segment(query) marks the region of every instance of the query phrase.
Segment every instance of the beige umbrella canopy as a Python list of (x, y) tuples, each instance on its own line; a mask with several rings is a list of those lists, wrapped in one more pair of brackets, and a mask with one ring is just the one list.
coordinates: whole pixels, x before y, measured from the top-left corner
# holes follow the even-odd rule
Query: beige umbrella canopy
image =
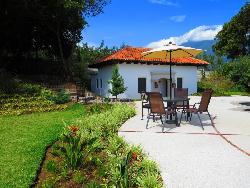
[[(172, 65), (172, 58), (181, 58), (190, 57), (194, 57), (203, 51), (202, 49), (190, 48), (192, 47), (179, 46), (171, 42), (168, 43), (170, 44), (165, 45), (165, 46), (153, 49), (142, 53), (142, 56), (146, 58), (150, 58), (154, 59), (156, 58), (164, 60), (169, 61), (170, 65), (170, 91), (171, 91), (172, 83), (172, 69), (171, 71)], [(170, 99), (172, 96), (171, 92), (170, 92)]]

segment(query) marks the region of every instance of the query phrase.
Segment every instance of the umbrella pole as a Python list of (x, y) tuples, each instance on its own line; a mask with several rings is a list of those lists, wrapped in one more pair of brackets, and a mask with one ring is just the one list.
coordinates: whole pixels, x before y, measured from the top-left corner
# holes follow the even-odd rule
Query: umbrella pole
[(172, 67), (171, 56), (171, 52), (172, 52), (170, 49), (170, 99), (172, 99)]

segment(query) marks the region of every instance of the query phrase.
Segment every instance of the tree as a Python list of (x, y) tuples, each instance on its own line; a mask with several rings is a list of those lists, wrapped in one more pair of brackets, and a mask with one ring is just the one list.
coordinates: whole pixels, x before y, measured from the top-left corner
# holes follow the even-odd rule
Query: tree
[(90, 46), (86, 43), (79, 45), (75, 48), (74, 49), (72, 55), (69, 60), (70, 61), (72, 66), (72, 70), (73, 80), (85, 84), (87, 83), (89, 79), (88, 70), (88, 64), (92, 64), (101, 59), (109, 55), (110, 55), (118, 49), (117, 47), (110, 48), (106, 46), (105, 47), (104, 41), (102, 41), (99, 47), (96, 47)]
[(124, 85), (124, 80), (120, 74), (119, 75), (119, 70), (117, 65), (113, 68), (112, 73), (112, 77), (110, 81), (108, 82), (111, 83), (112, 87), (112, 89), (109, 89), (109, 93), (113, 94), (111, 95), (114, 96), (116, 97), (116, 100), (118, 95), (123, 93), (125, 92), (127, 88)]
[(239, 91), (245, 91), (250, 92), (250, 58), (249, 56), (245, 56), (237, 59), (231, 62), (224, 64), (218, 71), (218, 72), (231, 80), (235, 83), (235, 89)]
[(81, 41), (82, 37), (81, 32), (87, 24), (86, 17), (91, 16), (95, 16), (102, 13), (103, 7), (111, 0), (0, 0), (0, 21), (1, 25), (0, 34), (0, 56), (11, 57), (16, 57), (17, 61), (22, 57), (31, 57), (35, 53), (37, 57), (40, 51), (49, 58), (52, 58), (60, 61), (65, 73), (65, 77), (71, 76), (71, 63), (69, 59), (77, 43)]
[(202, 53), (202, 54), (198, 56), (198, 58), (206, 61), (210, 63), (209, 64), (206, 68), (206, 70), (213, 71), (221, 68), (225, 62), (224, 63), (224, 59), (220, 56), (212, 55), (204, 53)]
[(248, 1), (241, 9), (239, 13), (232, 18), (228, 23), (224, 24), (223, 29), (217, 34), (216, 38), (217, 42), (216, 43), (213, 47), (213, 49), (217, 55), (224, 55), (230, 58), (234, 59), (238, 57), (246, 55), (250, 55), (250, 4)]

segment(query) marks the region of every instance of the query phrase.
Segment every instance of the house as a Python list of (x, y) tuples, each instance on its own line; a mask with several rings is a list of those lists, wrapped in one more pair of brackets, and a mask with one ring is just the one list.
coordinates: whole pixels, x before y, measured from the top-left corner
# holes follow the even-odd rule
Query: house
[[(159, 59), (150, 59), (142, 57), (142, 53), (151, 49), (145, 48), (126, 47), (109, 56), (89, 66), (92, 68), (97, 68), (98, 72), (91, 77), (91, 90), (98, 95), (106, 97), (110, 97), (111, 96), (108, 91), (112, 86), (108, 82), (111, 78), (112, 74), (112, 70), (115, 65), (118, 65), (119, 71), (123, 78), (127, 89), (124, 93), (118, 96), (119, 98), (140, 99), (140, 92), (147, 91), (156, 91), (161, 92), (163, 96), (169, 96), (170, 94), (169, 83), (170, 85), (170, 78), (169, 69), (170, 67), (169, 62)], [(172, 59), (172, 77), (173, 87), (184, 88), (188, 88), (189, 94), (197, 92), (197, 67), (206, 65), (209, 63), (200, 59), (190, 58), (180, 58)], [(172, 93), (173, 95), (173, 88)]]

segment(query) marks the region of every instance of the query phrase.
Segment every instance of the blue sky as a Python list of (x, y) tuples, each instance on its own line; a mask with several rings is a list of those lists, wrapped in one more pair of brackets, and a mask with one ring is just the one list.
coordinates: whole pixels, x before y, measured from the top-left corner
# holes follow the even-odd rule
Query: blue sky
[(231, 17), (238, 13), (241, 7), (245, 4), (246, 0), (112, 0), (104, 9), (104, 13), (92, 18), (87, 18), (89, 26), (83, 30), (82, 34), (83, 38), (83, 42), (87, 42), (91, 45), (99, 45), (102, 40), (109, 46), (119, 46), (123, 43), (132, 46), (144, 46), (155, 47), (161, 45), (170, 39), (179, 44), (189, 41), (199, 41), (212, 39), (221, 28), (224, 23), (229, 21)]

